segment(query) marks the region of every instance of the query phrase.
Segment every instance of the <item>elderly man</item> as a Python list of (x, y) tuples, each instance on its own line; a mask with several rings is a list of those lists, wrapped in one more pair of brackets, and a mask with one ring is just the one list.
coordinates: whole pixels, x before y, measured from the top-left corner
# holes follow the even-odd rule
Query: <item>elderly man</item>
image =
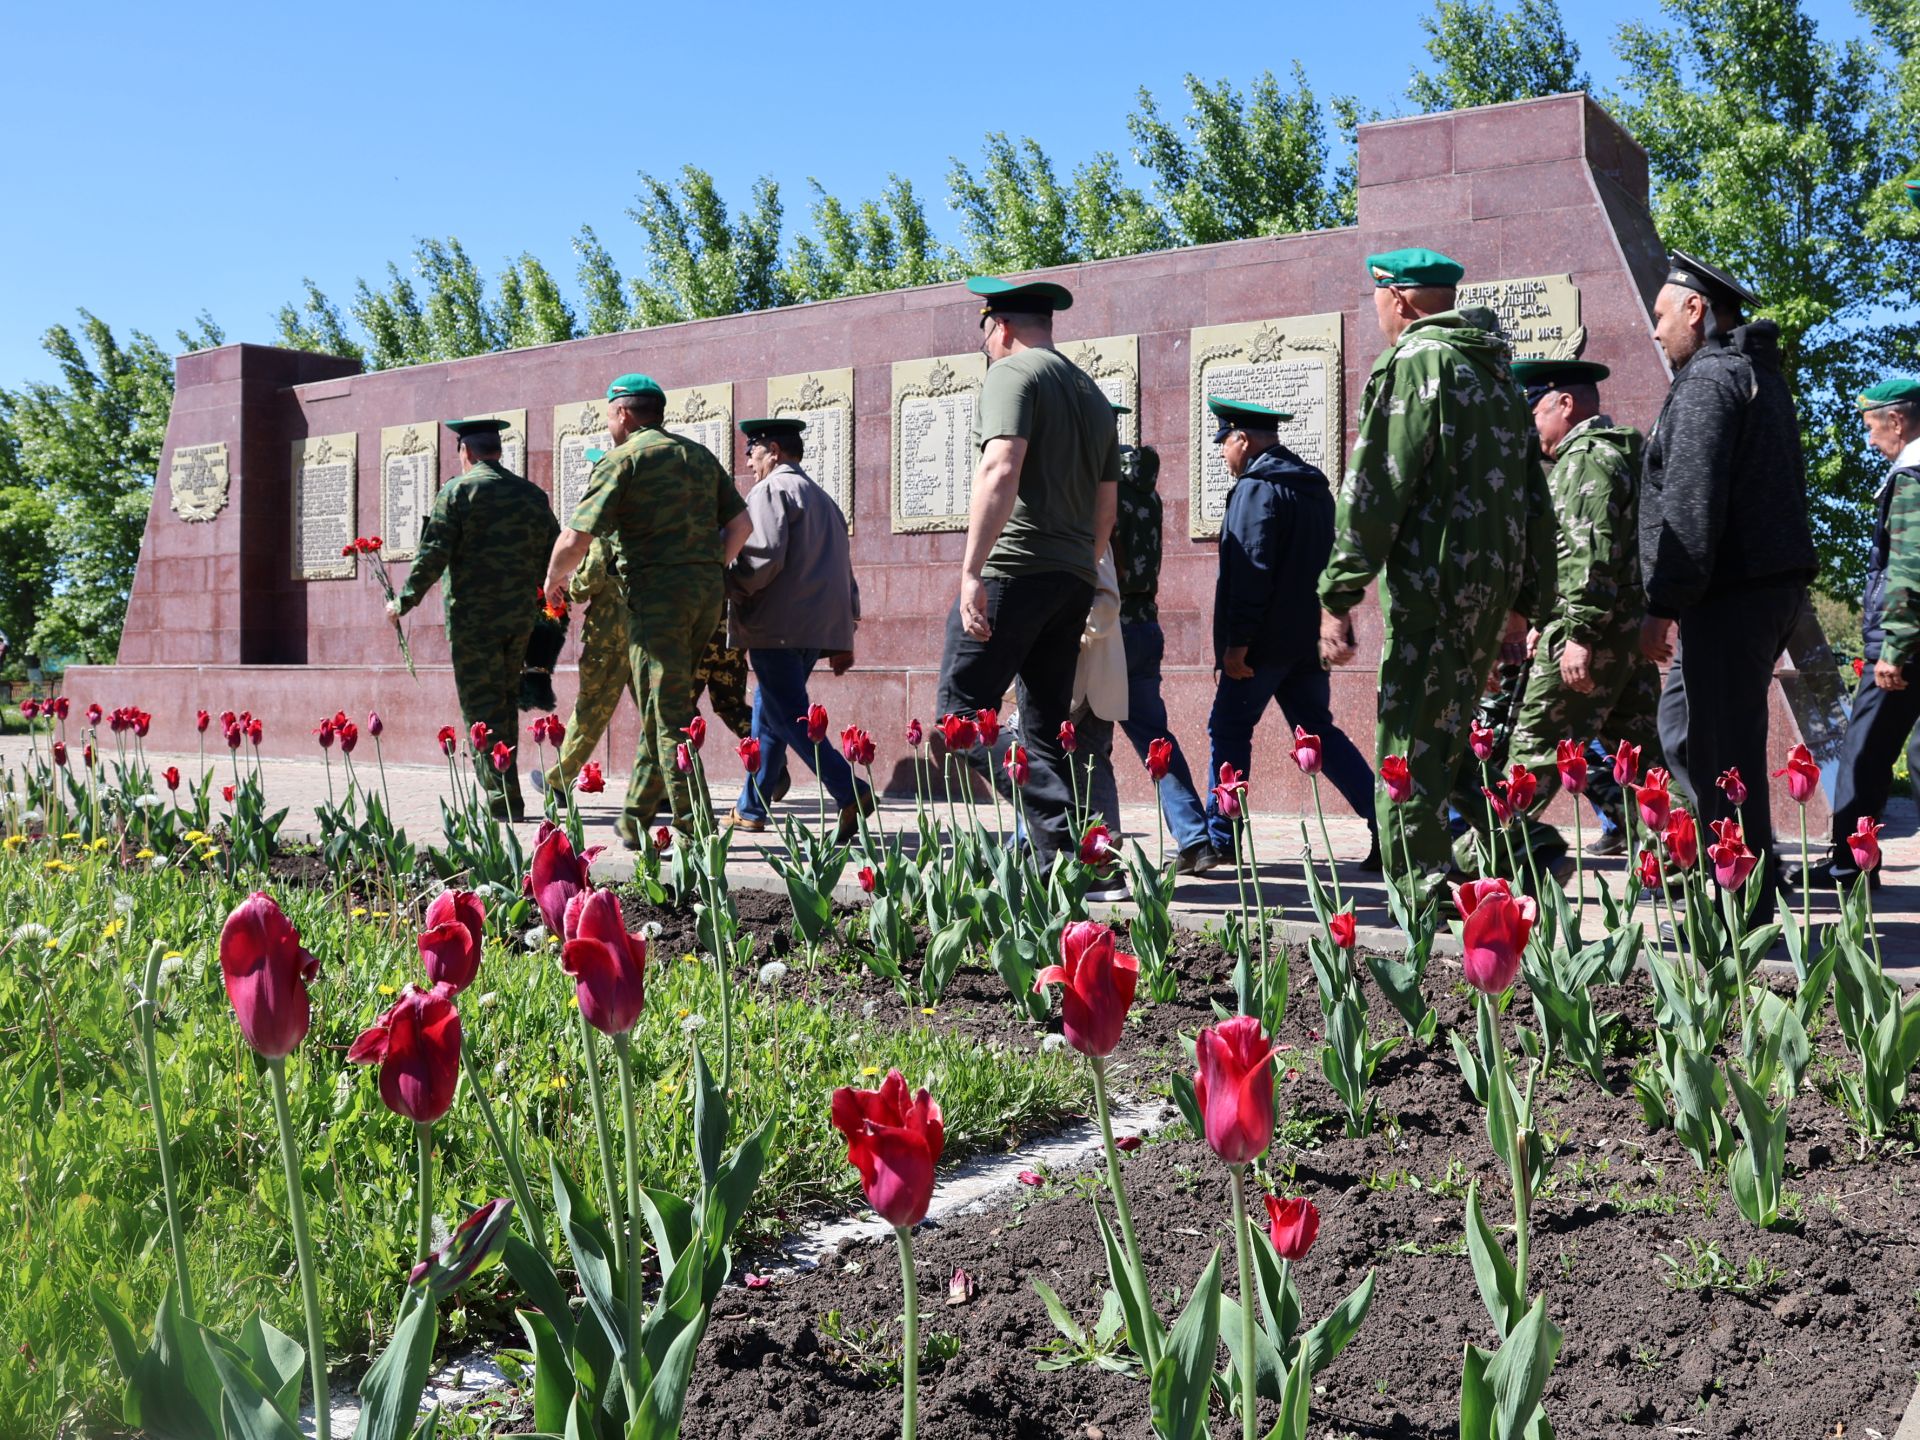
[(1857, 399), (1871, 446), (1889, 461), (1891, 467), (1878, 492), (1868, 571), (1862, 602), (1862, 642), (1866, 666), (1854, 698), (1835, 785), (1830, 858), (1810, 879), (1813, 883), (1848, 884), (1860, 873), (1845, 840), (1862, 817), (1878, 818), (1889, 797), (1893, 762), (1904, 745), (1908, 750), (1910, 774), (1920, 775), (1920, 738), (1913, 735), (1920, 714), (1920, 610), (1920, 380), (1895, 377), (1868, 388)]
[(808, 676), (824, 655), (836, 676), (850, 668), (860, 608), (846, 521), (835, 499), (802, 470), (805, 422), (791, 417), (741, 421), (755, 483), (746, 500), (751, 534), (727, 573), (731, 647), (744, 650), (757, 681), (750, 733), (761, 745), (761, 769), (744, 786), (728, 823), (754, 833), (767, 828), (767, 798), (785, 790), (790, 750), (814, 766), (840, 812), (837, 840), (843, 844), (857, 833), (860, 809), (873, 810), (872, 791), (858, 783), (833, 741), (815, 747), (807, 736)]
[(718, 625), (724, 601), (723, 568), (737, 556), (750, 530), (743, 503), (726, 469), (699, 443), (664, 430), (665, 391), (649, 376), (628, 373), (614, 380), (608, 390), (608, 429), (615, 446), (595, 465), (588, 489), (553, 546), (544, 587), (555, 608), (566, 600), (569, 581), (597, 536), (612, 537), (626, 596), (629, 662), (641, 705), (640, 735), (634, 767), (616, 833), (626, 848), (639, 849), (661, 803), (669, 803), (676, 827), (691, 832), (694, 800), (689, 780), (673, 763), (681, 731), (695, 713), (695, 664)]
[[(1779, 329), (1772, 321), (1742, 322), (1741, 306), (1761, 303), (1745, 286), (1706, 262), (1676, 250), (1655, 306), (1655, 335), (1676, 374), (1647, 448), (1639, 522), (1641, 560), (1648, 615), (1640, 635), (1643, 651), (1656, 663), (1672, 658), (1676, 623), (1680, 647), (1660, 697), (1659, 732), (1668, 766), (1692, 799), (1701, 823), (1736, 817), (1752, 850), (1766, 855), (1763, 910), (1769, 919), (1780, 870), (1773, 844), (1768, 775), (1768, 695), (1773, 668), (1803, 607), (1818, 564), (1808, 522), (1805, 469), (1794, 400), (1780, 368)], [(1717, 779), (1736, 768), (1747, 792), (1743, 806), (1732, 806)]]

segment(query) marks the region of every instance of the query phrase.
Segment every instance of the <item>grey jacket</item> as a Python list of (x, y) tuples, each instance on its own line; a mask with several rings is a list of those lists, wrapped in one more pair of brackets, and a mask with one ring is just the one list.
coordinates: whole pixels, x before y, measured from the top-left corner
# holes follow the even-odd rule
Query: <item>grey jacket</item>
[(738, 558), (727, 570), (730, 645), (736, 648), (809, 649), (831, 654), (852, 649), (859, 616), (859, 591), (852, 569), (847, 525), (839, 506), (827, 492), (797, 467), (782, 464), (750, 490), (746, 501), (752, 532)]

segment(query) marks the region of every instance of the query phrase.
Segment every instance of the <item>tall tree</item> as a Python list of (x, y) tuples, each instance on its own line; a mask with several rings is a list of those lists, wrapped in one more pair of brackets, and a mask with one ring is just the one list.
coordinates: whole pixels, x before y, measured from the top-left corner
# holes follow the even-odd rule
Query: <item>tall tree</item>
[(1002, 131), (987, 135), (979, 175), (955, 157), (948, 176), (950, 203), (958, 213), (966, 268), (978, 272), (1022, 271), (1166, 247), (1172, 241), (1168, 228), (1143, 195), (1122, 180), (1113, 155), (1098, 153), (1063, 184), (1043, 148), (1029, 136), (1015, 143)]
[(583, 225), (571, 244), (578, 259), (576, 276), (584, 301), (583, 323), (586, 334), (595, 335), (619, 332), (637, 324), (628, 309), (623, 279), (610, 254), (590, 226)]
[(7, 636), (11, 646), (3, 668), (17, 672), (32, 647), (33, 636), (42, 613), (53, 592), (57, 563), (51, 537), (54, 509), (43, 488), (33, 483), (23, 467), (20, 437), (8, 413), (7, 396), (0, 391), (0, 632)]
[(769, 308), (786, 302), (779, 269), (782, 211), (777, 184), (765, 176), (754, 182), (751, 203), (733, 220), (709, 172), (688, 165), (676, 186), (642, 172), (641, 193), (629, 214), (643, 230), (646, 248), (646, 277), (634, 281), (635, 317), (644, 326)]
[(280, 344), (289, 348), (347, 357), (365, 363), (365, 355), (361, 347), (348, 336), (347, 323), (338, 306), (327, 297), (309, 276), (302, 280), (304, 298), (300, 305), (289, 303), (282, 305), (277, 316)]
[(1567, 35), (1557, 0), (1520, 0), (1513, 10), (1502, 12), (1493, 0), (1439, 0), (1433, 12), (1420, 20), (1428, 38), (1424, 44), (1436, 67), (1430, 71), (1415, 70), (1408, 88), (1409, 98), (1423, 111), (1430, 112), (1509, 102), (1589, 88), (1576, 43)]
[(894, 174), (878, 200), (865, 199), (850, 207), (814, 181), (811, 212), (814, 234), (796, 236), (790, 249), (784, 284), (790, 301), (811, 301), (928, 284), (954, 278), (959, 269), (957, 257), (936, 241), (922, 204), (910, 181)]

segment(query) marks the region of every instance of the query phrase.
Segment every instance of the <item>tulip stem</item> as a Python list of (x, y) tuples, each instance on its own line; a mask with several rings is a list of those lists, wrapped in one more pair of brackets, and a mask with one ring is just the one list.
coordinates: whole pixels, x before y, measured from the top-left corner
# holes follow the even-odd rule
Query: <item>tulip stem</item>
[[(630, 1218), (627, 1229), (627, 1252), (624, 1278), (627, 1315), (627, 1378), (630, 1414), (636, 1410), (640, 1392), (640, 1366), (645, 1348), (640, 1344), (641, 1306), (641, 1251), (640, 1228), (636, 1218)], [(625, 1168), (629, 1217), (637, 1217), (639, 1186), (638, 1144), (633, 1093), (630, 1032), (622, 1032), (613, 1036), (619, 1080), (625, 1147)]]
[(417, 1186), (419, 1210), (418, 1249), (417, 1260), (424, 1261), (431, 1255), (433, 1236), (433, 1208), (432, 1127), (430, 1123), (416, 1123), (417, 1155)]
[(1802, 934), (1807, 953), (1812, 953), (1812, 942), (1813, 934), (1810, 921), (1810, 902), (1811, 894), (1808, 831), (1806, 812), (1806, 803), (1802, 801), (1799, 808), (1802, 860), (1801, 880), (1802, 906)]
[(153, 1117), (181, 1310), (186, 1319), (194, 1319), (195, 1311), (186, 1257), (186, 1248), (158, 1071), (155, 1035), (155, 1019), (161, 968), (165, 950), (164, 942), (155, 941), (150, 948), (143, 990), (139, 1007), (139, 1025), (148, 1095)]
[(623, 1219), (621, 1195), (617, 1185), (610, 1130), (606, 1110), (603, 1084), (593, 1031), (582, 1012), (576, 1012), (584, 1054), (591, 1106), (594, 1114), (604, 1190), (606, 1195), (606, 1218), (610, 1228), (617, 1231)]
[(1320, 793), (1318, 772), (1314, 771), (1309, 777), (1320, 831), (1327, 858), (1336, 911), (1344, 908), (1344, 900), (1341, 890), (1334, 854), (1327, 827)]
[(895, 1231), (901, 1266), (904, 1297), (902, 1371), (903, 1393), (902, 1422), (902, 1440), (915, 1440), (917, 1429), (917, 1392), (919, 1349), (919, 1327), (918, 1298), (910, 1228), (896, 1225)]
[(279, 1132), (288, 1200), (289, 1218), (293, 1229), (307, 1335), (307, 1348), (314, 1409), (315, 1440), (331, 1440), (331, 1421), (323, 1327), (300, 1169), (288, 1104), (284, 1056), (267, 1057), (276, 1124)]
[(1574, 797), (1576, 844), (1576, 916), (1584, 906), (1584, 868), (1583, 835), (1580, 808), (1584, 797), (1577, 793)]
[[(1875, 956), (1876, 969), (1884, 970), (1874, 913), (1871, 891), (1871, 869), (1862, 867), (1858, 883), (1864, 894), (1865, 911)], [(1803, 891), (1806, 884), (1803, 872)]]
[(1236, 1239), (1242, 1336), (1240, 1350), (1241, 1402), (1244, 1440), (1258, 1440), (1257, 1398), (1257, 1363), (1255, 1305), (1251, 1269), (1251, 1238), (1246, 1199), (1246, 1164), (1229, 1166)]
[(507, 1173), (510, 1187), (531, 1241), (542, 1258), (550, 1260), (544, 1229), (532, 1204), (531, 1193), (518, 1157), (508, 1145), (483, 1084), (469, 1046), (462, 1045), (461, 1058), (468, 1084), (491, 1140)]
[(1270, 1005), (1269, 986), (1271, 982), (1268, 926), (1253, 835), (1252, 816), (1243, 792), (1240, 821), (1245, 844), (1248, 871), (1252, 880), (1258, 929), (1261, 967), (1259, 985), (1261, 1000), (1261, 1016), (1264, 1024)]
[[(1107, 1094), (1105, 1056), (1090, 1056), (1094, 1085), (1095, 1102), (1107, 1159), (1109, 1184), (1130, 1261), (1144, 1297), (1151, 1295), (1143, 1256), (1136, 1236), (1129, 1203), (1122, 1180), (1116, 1146), (1114, 1140)], [(1150, 1373), (1158, 1358), (1158, 1346), (1152, 1328), (1148, 1326), (1148, 1333), (1142, 1337), (1143, 1357)]]

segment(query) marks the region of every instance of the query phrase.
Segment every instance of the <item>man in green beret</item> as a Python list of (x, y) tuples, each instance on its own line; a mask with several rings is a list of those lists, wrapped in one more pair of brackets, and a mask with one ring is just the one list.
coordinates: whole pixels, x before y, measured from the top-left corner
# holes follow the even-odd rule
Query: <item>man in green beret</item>
[(629, 660), (641, 709), (639, 746), (617, 833), (624, 846), (637, 850), (662, 803), (670, 805), (674, 824), (690, 834), (694, 815), (692, 786), (673, 760), (684, 727), (695, 714), (694, 666), (719, 622), (724, 599), (722, 573), (748, 537), (745, 507), (725, 467), (697, 442), (664, 430), (665, 391), (648, 375), (627, 374), (608, 386), (608, 429), (616, 446), (595, 465), (589, 487), (552, 549), (544, 587), (551, 603), (559, 603), (596, 537), (612, 538), (626, 596)]
[(1414, 794), (1396, 805), (1382, 788), (1376, 799), (1378, 824), (1389, 863), (1401, 859), (1400, 834), (1413, 871), (1430, 883), (1452, 868), (1451, 843), (1443, 811), (1468, 752), (1468, 728), (1475, 704), (1505, 643), (1519, 657), (1530, 617), (1552, 596), (1553, 519), (1530, 412), (1510, 369), (1511, 351), (1492, 310), (1455, 308), (1461, 265), (1429, 249), (1412, 248), (1367, 257), (1376, 313), (1389, 347), (1374, 363), (1362, 397), (1354, 451), (1338, 499), (1333, 552), (1320, 579), (1320, 654), (1327, 666), (1347, 664), (1358, 649), (1351, 616), (1373, 578), (1380, 575), (1385, 631), (1380, 665), (1375, 758), (1405, 757)]
[(517, 767), (519, 686), (529, 637), (540, 614), (540, 567), (559, 530), (545, 491), (501, 466), (503, 420), (485, 419), (446, 422), (456, 437), (462, 471), (441, 489), (422, 527), (417, 554), (405, 583), (387, 609), (396, 627), (444, 574), (445, 624), (463, 723), (487, 725), (488, 749), (503, 743), (509, 752), (505, 771), (496, 770), (490, 754), (476, 757), (476, 767), (498, 817), (523, 818), (523, 804)]
[(1870, 445), (1890, 462), (1890, 469), (1876, 496), (1875, 520), (1862, 606), (1863, 673), (1858, 683), (1836, 773), (1829, 860), (1811, 879), (1811, 883), (1848, 885), (1860, 872), (1845, 841), (1862, 817), (1879, 818), (1890, 795), (1893, 765), (1903, 745), (1907, 748), (1910, 774), (1920, 775), (1920, 747), (1913, 730), (1920, 717), (1920, 604), (1920, 380), (1902, 377), (1881, 381), (1857, 396)]

